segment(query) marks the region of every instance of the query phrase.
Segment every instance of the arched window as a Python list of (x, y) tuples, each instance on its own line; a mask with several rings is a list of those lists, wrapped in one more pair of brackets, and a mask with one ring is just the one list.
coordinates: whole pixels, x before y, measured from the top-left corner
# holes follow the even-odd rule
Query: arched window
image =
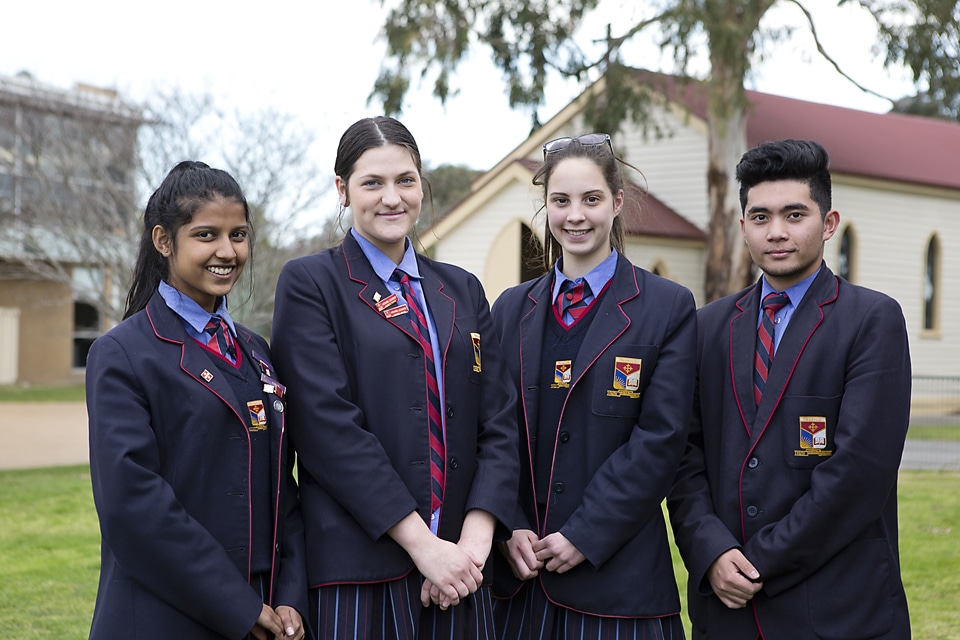
[(855, 264), (856, 252), (856, 236), (851, 226), (847, 225), (844, 229), (840, 237), (840, 242), (838, 266), (838, 275), (848, 281), (855, 282), (856, 274)]
[(923, 312), (923, 330), (935, 330), (938, 326), (940, 291), (940, 245), (938, 237), (935, 233), (929, 240), (926, 251), (924, 271), (924, 284), (923, 295), (924, 299)]

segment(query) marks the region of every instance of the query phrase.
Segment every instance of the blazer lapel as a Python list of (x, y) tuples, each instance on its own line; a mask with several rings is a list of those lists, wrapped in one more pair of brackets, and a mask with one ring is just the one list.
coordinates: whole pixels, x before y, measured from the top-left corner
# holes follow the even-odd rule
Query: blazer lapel
[(147, 314), (158, 339), (181, 345), (181, 369), (189, 376), (228, 405), (236, 415), (242, 428), (246, 429), (244, 418), (246, 407), (241, 407), (232, 388), (222, 372), (217, 367), (205, 350), (187, 335), (180, 319), (166, 304), (160, 295), (156, 294), (148, 304)]
[(587, 371), (599, 357), (629, 326), (631, 321), (627, 313), (620, 306), (638, 296), (640, 292), (635, 269), (623, 256), (619, 256), (614, 274), (608, 286), (609, 290), (603, 293), (595, 303), (599, 306), (594, 312), (596, 321), (591, 322), (573, 366), (571, 388), (575, 386)]
[[(793, 315), (776, 351), (769, 373), (765, 393), (758, 408), (755, 424), (765, 428), (780, 402), (798, 361), (813, 334), (820, 325), (824, 316), (823, 307), (836, 299), (838, 286), (835, 275), (823, 264), (820, 272), (804, 296)], [(757, 438), (762, 434), (762, 429), (758, 429)]]
[(373, 313), (394, 326), (415, 341), (418, 341), (412, 330), (409, 316), (405, 306), (400, 304), (394, 293), (386, 289), (357, 242), (348, 231), (341, 245), (349, 278), (357, 287), (356, 291), (357, 295)]
[(756, 420), (757, 408), (754, 398), (754, 365), (757, 335), (757, 323), (761, 286), (759, 281), (735, 304), (740, 311), (730, 322), (730, 353), (733, 376), (734, 392), (744, 426), (748, 435), (752, 433), (752, 426)]
[[(418, 259), (418, 267), (420, 271), (421, 279), (420, 283), (438, 338), (438, 342), (442, 356), (445, 358), (454, 330), (456, 302), (442, 292), (444, 284), (438, 279), (437, 274), (422, 261)], [(409, 326), (409, 318), (405, 315), (406, 320)]]

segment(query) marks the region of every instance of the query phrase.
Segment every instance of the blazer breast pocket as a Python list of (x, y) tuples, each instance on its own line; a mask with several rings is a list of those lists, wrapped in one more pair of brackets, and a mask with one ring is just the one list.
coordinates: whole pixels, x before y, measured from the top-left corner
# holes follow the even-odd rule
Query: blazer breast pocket
[(838, 395), (829, 397), (815, 396), (786, 396), (778, 410), (783, 455), (787, 466), (798, 469), (812, 469), (835, 453), (835, 433), (842, 396)]
[(592, 409), (594, 414), (602, 416), (626, 418), (632, 418), (639, 415), (645, 392), (657, 363), (659, 348), (655, 345), (615, 344), (593, 364), (593, 396)]

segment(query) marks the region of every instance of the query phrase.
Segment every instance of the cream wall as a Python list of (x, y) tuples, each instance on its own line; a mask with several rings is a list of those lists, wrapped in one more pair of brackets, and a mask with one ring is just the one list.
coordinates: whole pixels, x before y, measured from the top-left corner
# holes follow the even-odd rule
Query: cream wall
[[(909, 331), (914, 374), (960, 376), (960, 298), (957, 294), (957, 277), (960, 273), (960, 195), (913, 188), (908, 192), (900, 192), (861, 180), (839, 177), (834, 180), (834, 205), (841, 213), (841, 230), (845, 224), (852, 224), (857, 239), (855, 256), (857, 284), (885, 292), (901, 304)], [(934, 233), (939, 236), (941, 252), (939, 328), (933, 332), (923, 330), (923, 288), (927, 244)], [(824, 255), (832, 269), (839, 263), (839, 235), (828, 242)]]
[(626, 242), (625, 255), (633, 264), (652, 272), (659, 266), (661, 275), (690, 289), (693, 294), (698, 307), (704, 303), (704, 266), (705, 255), (702, 243), (665, 240), (643, 237), (629, 237)]

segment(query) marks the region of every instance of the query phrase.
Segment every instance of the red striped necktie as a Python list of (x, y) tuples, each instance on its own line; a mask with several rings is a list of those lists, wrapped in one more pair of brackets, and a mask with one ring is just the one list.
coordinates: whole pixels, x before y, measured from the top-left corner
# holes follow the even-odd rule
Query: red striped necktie
[(443, 435), (441, 405), (436, 374), (435, 356), (433, 352), (429, 331), (423, 308), (412, 288), (407, 274), (400, 269), (396, 269), (391, 278), (400, 281), (401, 291), (407, 303), (413, 331), (424, 353), (425, 377), (426, 381), (431, 463), (432, 494), (431, 511), (436, 511), (442, 503), (445, 463), (445, 448)]
[(209, 334), (207, 345), (209, 348), (226, 357), (232, 362), (236, 362), (236, 346), (226, 321), (218, 315), (212, 315), (204, 329), (205, 333)]
[(755, 356), (754, 389), (755, 402), (758, 406), (761, 400), (774, 354), (775, 313), (789, 303), (789, 297), (784, 293), (773, 292), (764, 297), (762, 304), (763, 312), (758, 329), (756, 352)]
[(589, 306), (584, 299), (590, 296), (591, 290), (585, 279), (577, 283), (567, 279), (562, 284), (556, 302), (557, 311), (562, 323), (567, 324), (564, 319), (565, 313), (569, 313), (575, 322), (584, 314)]

